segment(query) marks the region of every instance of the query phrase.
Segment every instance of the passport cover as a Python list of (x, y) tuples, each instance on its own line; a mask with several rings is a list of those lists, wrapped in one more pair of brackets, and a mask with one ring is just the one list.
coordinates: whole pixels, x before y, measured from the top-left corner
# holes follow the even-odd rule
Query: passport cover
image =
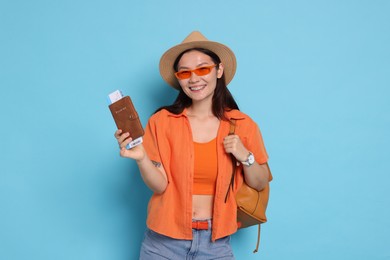
[(144, 135), (144, 131), (138, 115), (131, 100), (129, 96), (126, 96), (108, 106), (116, 124), (117, 128), (122, 130), (124, 132), (122, 133), (129, 132), (130, 136), (133, 140), (143, 136)]

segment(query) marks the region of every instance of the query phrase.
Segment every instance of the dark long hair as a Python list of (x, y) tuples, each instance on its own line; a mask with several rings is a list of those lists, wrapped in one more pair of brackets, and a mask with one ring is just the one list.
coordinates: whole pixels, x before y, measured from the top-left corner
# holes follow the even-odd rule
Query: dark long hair
[[(219, 119), (227, 120), (226, 119), (224, 112), (234, 109), (240, 110), (231, 93), (227, 88), (224, 74), (221, 78), (217, 79), (216, 88), (214, 92), (212, 103), (212, 111), (214, 115)], [(187, 96), (180, 87), (179, 93), (176, 99), (172, 105), (165, 106), (161, 107), (155, 111), (155, 113), (163, 109), (165, 109), (174, 114), (181, 114), (184, 108), (188, 108), (192, 104), (192, 100)], [(215, 64), (218, 64), (216, 68), (218, 69), (218, 67), (221, 62), (220, 58), (213, 52), (207, 49), (201, 48), (194, 48), (183, 51), (177, 58), (174, 63), (174, 70), (177, 71), (177, 66), (182, 56), (186, 53), (190, 51), (198, 51), (203, 53), (211, 57)]]

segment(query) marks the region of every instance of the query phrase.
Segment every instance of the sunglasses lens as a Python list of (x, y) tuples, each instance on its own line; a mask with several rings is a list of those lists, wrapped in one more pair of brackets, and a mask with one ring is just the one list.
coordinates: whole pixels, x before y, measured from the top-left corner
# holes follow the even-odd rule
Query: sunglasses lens
[(176, 72), (175, 75), (178, 77), (176, 78), (182, 79), (186, 79), (191, 77), (191, 71), (178, 71), (180, 72)]
[(203, 67), (199, 68), (193, 71), (199, 76), (203, 76), (206, 75), (210, 73), (211, 69), (210, 67)]

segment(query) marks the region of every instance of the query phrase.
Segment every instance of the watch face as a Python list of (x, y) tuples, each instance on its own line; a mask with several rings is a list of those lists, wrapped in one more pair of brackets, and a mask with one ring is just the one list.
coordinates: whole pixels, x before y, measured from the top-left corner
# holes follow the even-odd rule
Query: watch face
[(248, 162), (250, 165), (254, 163), (254, 158), (253, 154), (250, 154), (248, 158)]

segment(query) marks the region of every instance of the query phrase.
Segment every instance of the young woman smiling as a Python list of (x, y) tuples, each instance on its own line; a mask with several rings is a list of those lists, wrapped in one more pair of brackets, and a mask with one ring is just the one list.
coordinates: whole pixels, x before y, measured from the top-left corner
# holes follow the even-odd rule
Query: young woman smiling
[[(147, 228), (141, 248), (140, 259), (235, 259), (230, 244), (230, 235), (237, 231), (235, 193), (244, 181), (250, 186), (258, 190), (262, 190), (272, 177), (266, 165), (268, 158), (258, 126), (249, 116), (241, 112), (227, 87), (228, 83), (232, 80), (236, 69), (236, 59), (234, 54), (226, 45), (208, 40), (200, 32), (194, 31), (182, 43), (173, 47), (164, 53), (160, 61), (160, 74), (167, 83), (180, 92), (172, 105), (161, 107), (151, 116), (146, 127), (143, 144), (127, 150), (126, 145), (132, 140), (130, 134), (118, 130), (115, 134), (119, 144), (121, 156), (136, 160), (145, 183), (154, 193), (150, 200), (148, 208)], [(237, 168), (234, 188), (227, 197), (232, 169), (231, 153), (241, 164)], [(230, 120), (236, 120), (236, 135), (229, 135)]]

